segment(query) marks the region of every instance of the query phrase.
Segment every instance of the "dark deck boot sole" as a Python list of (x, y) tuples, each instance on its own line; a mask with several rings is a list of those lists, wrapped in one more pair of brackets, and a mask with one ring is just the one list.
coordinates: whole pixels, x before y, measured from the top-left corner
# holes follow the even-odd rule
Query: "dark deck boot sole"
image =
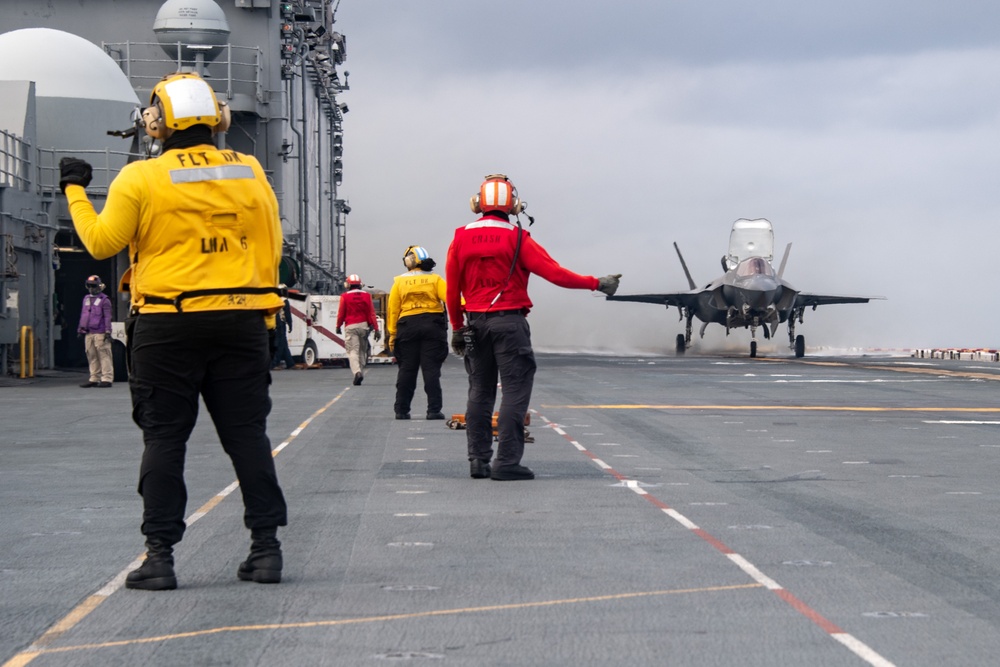
[(177, 588), (177, 582), (172, 562), (164, 560), (147, 558), (140, 567), (132, 571), (126, 576), (125, 587), (129, 589), (154, 591), (161, 590), (173, 590)]
[(263, 557), (249, 559), (241, 563), (238, 569), (237, 575), (240, 580), (245, 581), (252, 581), (256, 583), (269, 584), (281, 583), (282, 563), (281, 556), (265, 556)]
[(493, 468), (490, 476), (492, 480), (497, 481), (531, 480), (535, 478), (534, 473), (529, 468), (519, 465), (507, 465)]

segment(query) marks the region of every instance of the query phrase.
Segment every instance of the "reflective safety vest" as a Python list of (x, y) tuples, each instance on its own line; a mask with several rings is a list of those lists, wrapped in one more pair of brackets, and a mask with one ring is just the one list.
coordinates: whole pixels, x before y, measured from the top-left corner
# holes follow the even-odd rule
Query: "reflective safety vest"
[(276, 198), (257, 159), (251, 156), (206, 145), (170, 150), (158, 158), (127, 164), (110, 185), (104, 210), (97, 214), (81, 186), (68, 185), (65, 191), (76, 230), (87, 249), (97, 259), (109, 258), (128, 246), (131, 264), (128, 282), (133, 308), (142, 313), (223, 310), (264, 310), (273, 314), (283, 306), (278, 280), (282, 235)]

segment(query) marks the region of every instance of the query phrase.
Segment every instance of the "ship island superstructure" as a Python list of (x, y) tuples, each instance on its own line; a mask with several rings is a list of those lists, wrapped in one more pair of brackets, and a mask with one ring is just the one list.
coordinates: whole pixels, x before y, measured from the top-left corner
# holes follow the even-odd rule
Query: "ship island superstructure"
[[(129, 262), (125, 252), (107, 261), (93, 260), (77, 238), (59, 186), (59, 159), (70, 154), (92, 163), (95, 177), (87, 192), (100, 211), (110, 183), (125, 163), (157, 155), (159, 148), (133, 121), (132, 110), (148, 104), (151, 89), (164, 75), (177, 71), (197, 71), (232, 110), (233, 123), (219, 144), (256, 157), (263, 165), (278, 197), (284, 238), (281, 278), (286, 285), (314, 294), (337, 294), (344, 280), (346, 225), (351, 206), (342, 195), (345, 103), (341, 95), (348, 90), (347, 38), (335, 29), (338, 0), (197, 0), (61, 1), (7, 0), (0, 5), (0, 223), (0, 366), (6, 374), (81, 364), (84, 350), (74, 336), (87, 275), (99, 274), (113, 297)], [(128, 310), (127, 294), (114, 299), (114, 318), (122, 321)]]

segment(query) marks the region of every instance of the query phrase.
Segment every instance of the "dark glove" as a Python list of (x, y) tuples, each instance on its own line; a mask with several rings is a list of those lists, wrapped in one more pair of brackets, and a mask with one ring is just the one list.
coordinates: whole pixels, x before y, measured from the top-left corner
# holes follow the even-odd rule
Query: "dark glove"
[(67, 185), (71, 184), (75, 184), (87, 187), (90, 183), (92, 179), (92, 168), (90, 164), (80, 159), (69, 157), (65, 157), (60, 160), (59, 166), (60, 168), (60, 189), (64, 193)]
[(338, 335), (342, 335), (342, 328), (338, 326), (335, 331), (336, 334)]
[(381, 338), (381, 333), (379, 330), (375, 330), (374, 333), (374, 340), (378, 342)]
[(614, 295), (618, 288), (622, 274), (613, 274), (599, 278), (599, 284), (597, 290), (609, 296)]
[(293, 326), (291, 321), (289, 320), (287, 323), (287, 329), (288, 333), (291, 333), (292, 331)]
[(104, 335), (105, 341), (110, 342), (112, 341), (112, 337), (111, 333), (105, 333)]
[(466, 349), (466, 343), (463, 331), (461, 330), (453, 330), (451, 338), (451, 349), (457, 356), (461, 357), (465, 355)]

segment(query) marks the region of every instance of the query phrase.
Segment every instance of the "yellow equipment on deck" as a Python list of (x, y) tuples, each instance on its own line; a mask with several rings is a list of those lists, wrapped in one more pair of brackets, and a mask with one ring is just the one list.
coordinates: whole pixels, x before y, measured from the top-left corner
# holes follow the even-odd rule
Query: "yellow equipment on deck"
[[(453, 430), (462, 430), (466, 429), (466, 425), (465, 414), (452, 414), (451, 418), (446, 420), (447, 427)], [(493, 437), (495, 441), (498, 437), (498, 413), (494, 412), (492, 420)], [(525, 428), (525, 442), (534, 442), (533, 436), (530, 436), (530, 432)], [(526, 413), (524, 421), (525, 427), (530, 425), (530, 413)]]

